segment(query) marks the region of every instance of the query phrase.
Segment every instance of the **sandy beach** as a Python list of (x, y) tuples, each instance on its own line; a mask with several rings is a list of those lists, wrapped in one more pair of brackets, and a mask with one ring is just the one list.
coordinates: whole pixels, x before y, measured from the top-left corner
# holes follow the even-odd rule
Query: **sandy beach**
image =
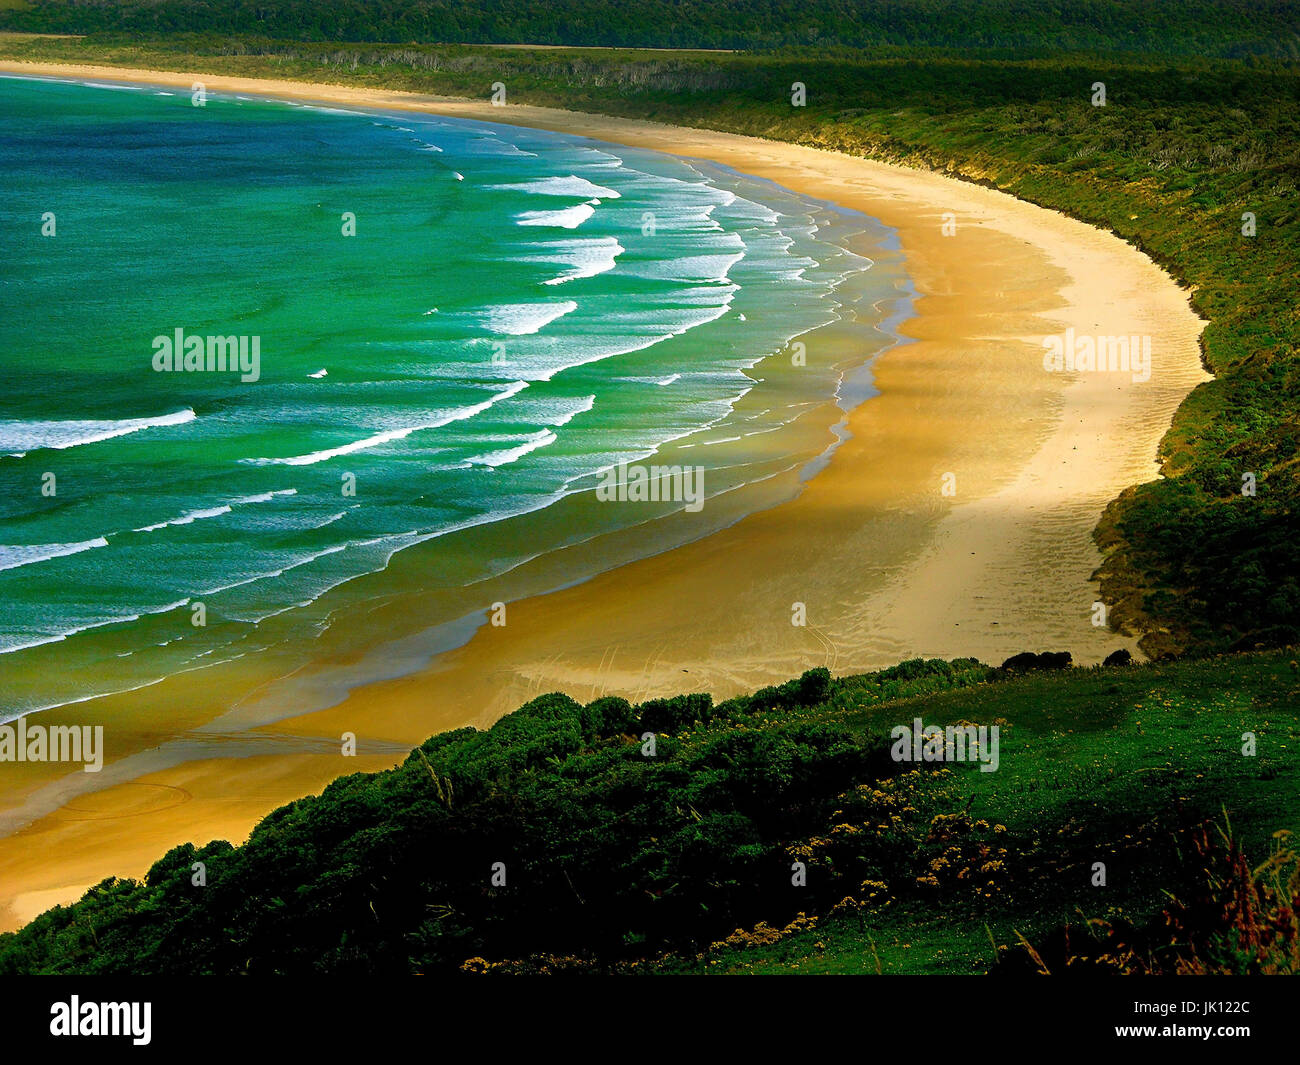
[[(239, 842), (266, 812), (347, 772), (383, 768), (431, 733), (468, 724), (485, 726), (538, 693), (563, 690), (582, 702), (606, 693), (636, 698), (701, 690), (724, 698), (823, 665), (841, 675), (915, 657), (975, 657), (994, 664), (1022, 650), (1067, 650), (1088, 665), (1137, 640), (1093, 625), (1100, 557), (1091, 535), (1105, 506), (1125, 488), (1158, 477), (1157, 449), (1178, 404), (1206, 375), (1199, 356), (1200, 322), (1178, 284), (1119, 237), (992, 190), (936, 174), (755, 138), (561, 111), (314, 84), (112, 68), (0, 62), (2, 72), (189, 86), (201, 79), (209, 90), (419, 111), (547, 129), (714, 162), (871, 215), (896, 230), (918, 298), (901, 331), (910, 341), (887, 351), (872, 367), (877, 396), (852, 410), (848, 439), (795, 497), (674, 550), (615, 566), (587, 582), (510, 603), (505, 627), (483, 627), (465, 644), (398, 678), (359, 685), (329, 709), (286, 717), (269, 696), (214, 708), (163, 686), (115, 699), (113, 763), (95, 781), (4, 771), (0, 783), (0, 930), (11, 929), (109, 875), (139, 876), (172, 845), (221, 838)], [(1047, 372), (1043, 340), (1069, 330), (1078, 335), (1150, 337), (1150, 380), (1119, 372)], [(838, 415), (830, 403), (809, 421), (828, 437)], [(356, 734), (361, 755), (339, 758), (338, 736)], [(806, 608), (806, 626), (791, 625), (795, 603)], [(350, 659), (321, 665), (346, 674)]]

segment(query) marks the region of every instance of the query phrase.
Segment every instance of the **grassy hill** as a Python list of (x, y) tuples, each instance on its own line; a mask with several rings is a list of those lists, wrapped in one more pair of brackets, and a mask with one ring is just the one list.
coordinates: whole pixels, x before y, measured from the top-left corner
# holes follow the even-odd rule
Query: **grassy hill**
[[(1016, 964), (1022, 935), (1050, 965), (1064, 964), (1060, 926), (1093, 918), (1109, 921), (1142, 958), (1246, 972), (1300, 962), (1294, 911), (1271, 942), (1240, 948), (1228, 880), (1206, 892), (1199, 866), (1217, 869), (1226, 855), (1195, 850), (1204, 826), (1227, 817), (1253, 868), (1277, 849), (1282, 884), (1295, 864), (1276, 831), (1300, 828), (1300, 674), (1289, 652), (1009, 676), (971, 660), (909, 662), (881, 672), (833, 680), (821, 669), (781, 686), (715, 705), (706, 694), (631, 705), (611, 697), (582, 706), (561, 694), (539, 697), (483, 732), (468, 728), (431, 738), (392, 771), (348, 776), (265, 817), (244, 845), (177, 846), (140, 881), (106, 880), (73, 906), (52, 909), (19, 933), (0, 936), (0, 973), (353, 973), (469, 971), (702, 971), (981, 972)], [(968, 762), (899, 762), (891, 756), (891, 728), (923, 723), (999, 725), (997, 771)], [(1169, 893), (1193, 907), (1178, 949), (1158, 941)]]

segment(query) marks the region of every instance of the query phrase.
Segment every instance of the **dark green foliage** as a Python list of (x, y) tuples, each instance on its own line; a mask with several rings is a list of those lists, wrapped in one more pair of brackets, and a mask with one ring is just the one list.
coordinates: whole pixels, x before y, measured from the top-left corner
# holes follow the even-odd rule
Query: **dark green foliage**
[[(659, 735), (655, 757), (643, 757), (639, 738), (619, 730), (598, 737), (591, 721), (640, 722), (644, 709), (611, 698), (583, 707), (561, 695), (542, 696), (485, 731), (466, 729), (432, 738), (392, 771), (348, 776), (265, 817), (240, 848), (222, 842), (171, 849), (140, 882), (107, 879), (75, 904), (46, 912), (17, 934), (0, 936), (0, 973), (388, 973), (456, 970), (468, 959), (585, 958), (588, 969), (672, 955), (688, 966), (709, 944), (764, 922), (779, 928), (803, 911), (824, 922), (791, 947), (804, 965), (823, 939), (842, 954), (825, 959), (828, 971), (871, 971), (869, 935), (893, 971), (989, 967), (987, 922), (1002, 942), (1098, 911), (1090, 863), (1106, 860), (1114, 885), (1104, 901), (1139, 920), (1159, 910), (1185, 873), (1173, 841), (1228, 807), (1245, 844), (1258, 851), (1278, 826), (1298, 823), (1300, 673), (1285, 652), (1112, 668), (1039, 672), (988, 683), (995, 671), (974, 661), (914, 660), (880, 672), (833, 680), (825, 702), (784, 710), (752, 697), (719, 703), (711, 720)], [(888, 730), (915, 717), (934, 724), (1002, 722), (1000, 769), (894, 764)], [(733, 959), (779, 971), (780, 945)], [(1241, 736), (1248, 730), (1258, 737), (1258, 756), (1242, 757)], [(791, 886), (791, 862), (807, 864), (807, 886)], [(194, 885), (194, 863), (206, 865), (206, 887)], [(785, 688), (822, 683), (814, 670)], [(839, 916), (830, 912), (847, 897), (862, 900)], [(505, 885), (490, 880), (496, 862), (505, 863)]]
[(1006, 673), (1019, 673), (1070, 668), (1073, 656), (1068, 652), (1022, 652), (1005, 660), (999, 669)]
[(640, 727), (641, 731), (675, 733), (690, 725), (707, 722), (713, 714), (712, 697), (707, 694), (693, 694), (649, 701), (640, 705)]
[(589, 739), (602, 739), (633, 732), (637, 722), (637, 711), (625, 698), (609, 696), (598, 699), (583, 708), (581, 716), (584, 734)]
[(787, 710), (814, 705), (825, 700), (830, 693), (830, 678), (829, 671), (823, 667), (805, 673), (797, 680), (791, 681), (779, 686), (761, 689), (752, 696), (751, 704), (757, 708), (770, 706), (775, 708)]
[[(820, 719), (809, 710), (830, 685), (823, 668), (775, 689), (802, 713), (775, 722), (732, 702), (735, 720), (712, 719), (712, 698), (697, 694), (633, 706), (611, 697), (583, 706), (560, 694), (541, 695), (484, 732), (466, 728), (432, 738), (392, 771), (342, 776), (317, 796), (292, 803), (266, 816), (243, 846), (174, 847), (140, 882), (107, 880), (74, 906), (53, 909), (16, 935), (0, 937), (0, 972), (385, 972), (453, 969), (469, 957), (588, 951), (610, 958), (686, 946), (771, 916), (789, 916), (812, 897), (791, 892), (787, 847), (824, 823), (845, 789), (895, 774), (885, 734)], [(654, 757), (644, 757), (629, 727), (661, 732)], [(195, 862), (206, 865), (206, 887), (192, 882)], [(504, 863), (505, 884), (491, 882), (497, 862)], [(700, 729), (687, 741), (676, 733)]]
[(4, 13), (5, 28), (65, 33), (122, 32), (158, 34), (182, 31), (263, 35), (320, 41), (404, 41), (730, 49), (888, 47), (1020, 50), (1104, 48), (1186, 55), (1296, 55), (1300, 7), (1291, 0), (1144, 0), (1140, 5), (1119, 0), (1075, 0), (1063, 11), (1035, 0), (889, 0), (852, 4), (836, 0), (606, 0), (517, 0), (505, 5), (481, 0), (292, 0), (33, 0)]

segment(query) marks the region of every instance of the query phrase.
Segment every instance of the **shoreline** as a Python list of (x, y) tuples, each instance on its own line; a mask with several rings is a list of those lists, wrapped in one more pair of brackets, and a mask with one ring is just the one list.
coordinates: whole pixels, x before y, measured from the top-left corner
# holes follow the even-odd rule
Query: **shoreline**
[[(978, 657), (994, 663), (1021, 650), (1069, 649), (1085, 665), (1134, 640), (1090, 625), (1100, 555), (1090, 537), (1105, 506), (1126, 487), (1158, 476), (1154, 454), (1178, 404), (1203, 379), (1198, 342), (1201, 327), (1183, 290), (1152, 261), (1114, 235), (999, 192), (944, 176), (775, 141), (568, 112), (299, 82), (5, 61), (0, 72), (182, 86), (200, 77), (211, 91), (427, 112), (574, 134), (706, 161), (872, 216), (897, 231), (916, 295), (901, 333), (912, 342), (888, 348), (872, 365), (878, 395), (846, 416), (850, 435), (796, 496), (670, 551), (622, 563), (574, 586), (512, 602), (506, 628), (484, 630), (414, 673), (358, 687), (330, 709), (264, 724), (254, 715), (155, 726), (160, 742), (119, 767), (120, 782), (69, 803), (0, 840), (0, 929), (13, 927), (110, 874), (138, 876), (173, 844), (224, 837), (238, 843), (269, 810), (348, 771), (383, 768), (432, 733), (467, 724), (485, 725), (543, 691), (566, 690), (581, 702), (607, 692), (637, 699), (701, 689), (723, 698), (825, 664), (835, 672), (861, 671), (913, 657)], [(1151, 335), (1154, 365), (1149, 383), (1109, 374), (1049, 374), (1042, 368), (1042, 339), (1071, 329), (1083, 335)], [(370, 753), (346, 762), (322, 751), (346, 730)], [(806, 603), (808, 627), (789, 624), (794, 602)], [(957, 495), (941, 495), (943, 474), (956, 474)], [(943, 216), (955, 215), (956, 234), (942, 235)]]

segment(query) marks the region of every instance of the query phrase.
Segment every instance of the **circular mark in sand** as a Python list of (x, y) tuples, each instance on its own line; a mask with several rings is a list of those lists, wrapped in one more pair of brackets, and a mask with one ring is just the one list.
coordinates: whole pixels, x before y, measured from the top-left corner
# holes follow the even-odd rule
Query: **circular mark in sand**
[(118, 819), (148, 815), (178, 806), (191, 800), (192, 796), (187, 790), (175, 786), (134, 781), (121, 784), (80, 797), (76, 804), (70, 803), (60, 809), (58, 816), (60, 820), (76, 821)]

